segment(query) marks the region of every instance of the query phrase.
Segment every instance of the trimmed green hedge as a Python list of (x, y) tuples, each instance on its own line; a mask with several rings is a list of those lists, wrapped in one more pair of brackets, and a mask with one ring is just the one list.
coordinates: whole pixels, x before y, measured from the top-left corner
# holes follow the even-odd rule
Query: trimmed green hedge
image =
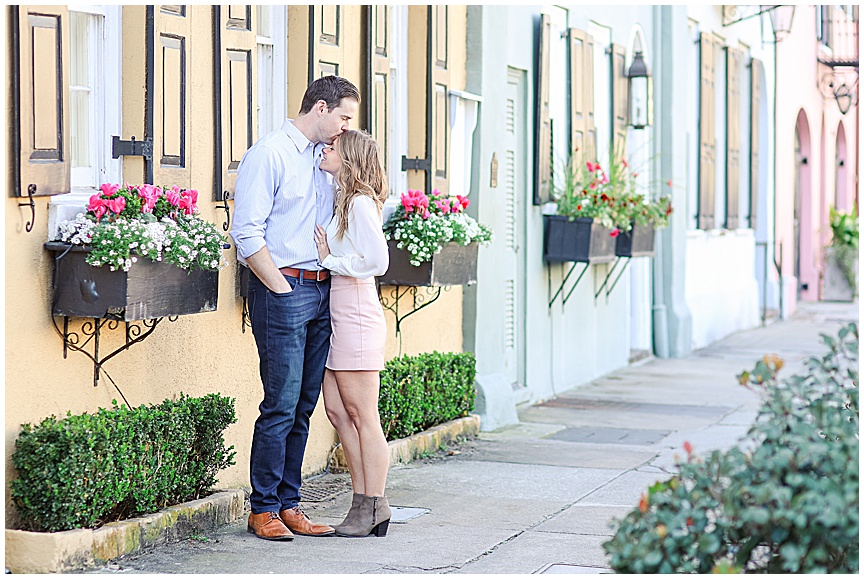
[(379, 400), (379, 410), (382, 426), (387, 440), (402, 438), (456, 418), (467, 416), (474, 407), (476, 394), (474, 386), (476, 363), (473, 353), (440, 353), (436, 351), (415, 356), (404, 356), (387, 361), (381, 375), (381, 388)]
[(167, 506), (198, 498), (215, 484), (217, 472), (234, 464), (233, 446), (225, 448), (223, 430), (236, 421), (234, 400), (214, 394), (195, 399), (181, 394), (179, 400), (166, 400), (160, 404), (129, 409), (114, 402), (113, 410), (99, 409), (95, 414), (67, 415), (66, 419), (47, 418), (37, 425), (24, 424), (17, 440), (12, 458), (19, 477), (12, 482), (12, 497), (21, 519), (21, 528), (36, 531), (54, 531), (96, 527), (109, 522), (156, 511)]

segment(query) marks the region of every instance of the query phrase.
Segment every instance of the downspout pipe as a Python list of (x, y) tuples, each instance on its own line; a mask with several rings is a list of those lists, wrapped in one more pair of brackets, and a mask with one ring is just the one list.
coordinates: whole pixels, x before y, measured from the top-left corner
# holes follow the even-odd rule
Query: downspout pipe
[[(655, 255), (651, 263), (651, 273), (653, 282), (652, 311), (652, 320), (654, 351), (655, 355), (660, 358), (669, 358), (669, 334), (667, 318), (667, 310), (664, 298), (665, 294), (663, 264), (663, 248), (662, 235), (659, 231), (655, 231)], [(653, 53), (661, 56), (656, 60), (659, 70), (654, 71), (656, 76), (665, 65), (662, 48), (661, 36), (663, 32), (662, 19), (662, 7), (656, 5), (652, 8), (653, 12), (653, 38), (655, 46)], [(655, 179), (661, 164), (656, 160), (661, 147), (655, 134), (654, 145), (654, 165)], [(660, 119), (659, 126), (654, 130), (658, 132), (663, 131), (668, 119), (659, 114), (654, 117)], [(654, 102), (656, 107), (659, 100), (655, 94)]]

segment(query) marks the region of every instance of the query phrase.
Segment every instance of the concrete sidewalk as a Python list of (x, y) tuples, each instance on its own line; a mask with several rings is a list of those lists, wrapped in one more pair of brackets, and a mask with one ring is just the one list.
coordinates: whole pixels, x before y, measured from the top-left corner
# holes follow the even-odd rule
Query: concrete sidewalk
[[(778, 353), (786, 362), (782, 376), (798, 371), (807, 357), (824, 353), (818, 334), (835, 335), (843, 323), (858, 321), (858, 304), (803, 304), (792, 320), (736, 334), (681, 360), (653, 359), (621, 370), (521, 412), (519, 425), (484, 434), (454, 450), (390, 470), (387, 493), (392, 505), (415, 508), (395, 511), (405, 522), (391, 525), (386, 538), (298, 538), (288, 543), (264, 542), (247, 533), (245, 519), (209, 535), (126, 557), (94, 571), (101, 573), (593, 573), (610, 571), (601, 546), (612, 534), (608, 520), (623, 516), (637, 504), (641, 493), (654, 481), (668, 479), (685, 440), (699, 453), (733, 446), (746, 431), (760, 403), (756, 396), (736, 383), (735, 374), (754, 365), (765, 353)], [(303, 485), (310, 500), (302, 505), (314, 520), (331, 524), (340, 522), (352, 500), (346, 475), (326, 475)]]

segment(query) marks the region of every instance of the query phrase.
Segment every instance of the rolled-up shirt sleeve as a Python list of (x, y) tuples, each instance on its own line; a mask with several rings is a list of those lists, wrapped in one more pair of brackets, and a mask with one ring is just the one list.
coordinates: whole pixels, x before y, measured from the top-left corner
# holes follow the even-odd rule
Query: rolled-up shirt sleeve
[(239, 166), (235, 190), (233, 227), (230, 233), (237, 247), (238, 258), (246, 258), (260, 251), (265, 245), (265, 233), (267, 226), (267, 220), (271, 212), (280, 182), (281, 161), (276, 151), (267, 146), (256, 146), (249, 149), (243, 157)]
[(362, 195), (355, 197), (349, 212), (348, 228), (346, 234), (353, 245), (356, 253), (337, 256), (332, 253), (321, 262), (322, 266), (337, 274), (362, 279), (383, 275), (387, 271), (389, 264), (389, 254), (386, 240), (383, 233), (381, 217), (375, 203), (371, 198)]

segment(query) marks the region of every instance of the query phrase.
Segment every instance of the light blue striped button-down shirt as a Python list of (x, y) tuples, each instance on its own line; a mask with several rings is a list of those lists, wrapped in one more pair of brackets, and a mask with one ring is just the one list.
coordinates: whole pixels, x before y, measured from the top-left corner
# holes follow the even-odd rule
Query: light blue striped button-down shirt
[(318, 168), (325, 143), (312, 144), (288, 118), (280, 128), (264, 136), (245, 153), (239, 165), (235, 191), (235, 210), (231, 235), (237, 246), (238, 261), (245, 264), (245, 258), (255, 254), (266, 245), (277, 267), (292, 267), (310, 270), (322, 269), (314, 240), (314, 230), (316, 223), (326, 227), (332, 217), (334, 200), (334, 186), (332, 177)]

